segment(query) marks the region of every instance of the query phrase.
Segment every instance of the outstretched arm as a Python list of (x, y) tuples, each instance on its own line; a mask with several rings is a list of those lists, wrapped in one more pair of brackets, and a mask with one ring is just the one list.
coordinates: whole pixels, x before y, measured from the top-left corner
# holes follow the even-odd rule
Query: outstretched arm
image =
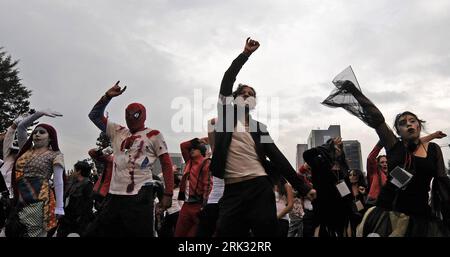
[(183, 159), (186, 164), (190, 159), (190, 149), (192, 146), (193, 142), (197, 142), (198, 144), (198, 138), (194, 138), (194, 139), (183, 142), (180, 144), (180, 148)]
[(365, 122), (371, 127), (375, 129), (383, 146), (388, 150), (397, 142), (397, 139), (392, 131), (385, 122), (385, 119), (380, 110), (349, 80), (343, 82), (342, 86), (344, 90), (346, 90), (353, 95), (362, 108), (362, 115)]
[(107, 119), (104, 115), (104, 112), (107, 105), (111, 100), (111, 99), (120, 95), (126, 90), (126, 85), (122, 90), (119, 85), (120, 81), (117, 81), (115, 85), (106, 92), (94, 106), (93, 108), (88, 115), (90, 119), (101, 131), (106, 132), (106, 129)]
[(423, 137), (420, 139), (423, 144), (424, 142), (424, 144), (429, 142), (435, 139), (440, 139), (446, 137), (447, 135), (441, 131), (437, 131), (433, 133)]
[(279, 219), (283, 217), (291, 211), (293, 207), (294, 203), (294, 195), (293, 190), (289, 183), (285, 183), (284, 185), (286, 192), (287, 195), (286, 196), (287, 204), (285, 208), (279, 213), (277, 214), (277, 218)]
[(59, 117), (63, 116), (61, 113), (48, 109), (44, 110), (38, 111), (26, 117), (21, 120), (15, 121), (15, 122), (17, 126), (17, 135), (19, 147), (20, 149), (26, 143), (28, 135), (27, 132), (28, 127), (32, 126), (36, 120), (37, 120), (43, 116), (54, 117)]
[(378, 168), (377, 160), (376, 159), (379, 153), (383, 147), (381, 144), (380, 140), (374, 147), (370, 153), (367, 158), (367, 176), (369, 187), (372, 183), (372, 179), (374, 174), (377, 172)]

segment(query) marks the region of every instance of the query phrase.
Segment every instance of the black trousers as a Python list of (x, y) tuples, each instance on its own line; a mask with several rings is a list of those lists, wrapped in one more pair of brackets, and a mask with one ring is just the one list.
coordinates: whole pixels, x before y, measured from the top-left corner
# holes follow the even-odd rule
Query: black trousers
[(179, 215), (179, 212), (175, 212), (164, 217), (161, 228), (158, 232), (158, 237), (165, 238), (169, 238), (174, 237), (175, 231), (175, 229)]
[(197, 237), (205, 238), (209, 238), (214, 236), (216, 231), (218, 218), (219, 218), (219, 206), (218, 202), (213, 204), (207, 204), (202, 210), (199, 215), (199, 223), (197, 231)]
[(284, 219), (278, 219), (278, 237), (288, 237), (289, 225), (289, 221)]
[(267, 176), (263, 176), (241, 182), (225, 185), (224, 194), (219, 203), (219, 215), (217, 237), (248, 237), (251, 232), (256, 237), (272, 237), (277, 234), (278, 228), (278, 223), (276, 213), (275, 197), (272, 184)]
[(83, 236), (94, 237), (154, 237), (153, 196), (145, 199), (139, 195), (126, 196), (122, 195), (115, 195), (109, 194), (106, 199), (103, 208), (99, 211), (98, 215), (92, 223), (87, 228)]
[(314, 211), (305, 209), (304, 211), (303, 224), (303, 237), (314, 237), (314, 231), (316, 227), (317, 225), (318, 227), (318, 222), (317, 222), (315, 217), (314, 216)]

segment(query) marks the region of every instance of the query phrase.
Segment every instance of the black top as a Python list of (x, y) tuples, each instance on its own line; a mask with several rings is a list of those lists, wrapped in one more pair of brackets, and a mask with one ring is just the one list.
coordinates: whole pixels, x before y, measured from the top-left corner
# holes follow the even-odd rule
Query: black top
[[(371, 127), (375, 129), (387, 153), (389, 172), (397, 166), (403, 167), (413, 174), (413, 177), (405, 190), (401, 190), (391, 183), (391, 178), (382, 189), (378, 198), (377, 205), (388, 209), (403, 212), (410, 215), (425, 216), (429, 216), (433, 211), (438, 217), (437, 210), (442, 213), (444, 220), (450, 221), (450, 178), (447, 176), (441, 150), (439, 146), (433, 143), (429, 143), (426, 159), (414, 156), (407, 149), (401, 139), (397, 138), (385, 122), (383, 115), (375, 105), (349, 80), (342, 79), (342, 81), (337, 81), (335, 84), (337, 88), (323, 103), (332, 107), (343, 107), (366, 123)], [(434, 178), (436, 189), (432, 190), (439, 196), (432, 198), (437, 200), (441, 203), (435, 203), (435, 206), (439, 205), (440, 210), (430, 208), (428, 204), (431, 178)], [(408, 155), (411, 157), (411, 165), (405, 165)]]
[(415, 156), (413, 156), (410, 168), (404, 167), (407, 151), (402, 141), (398, 141), (387, 153), (389, 172), (397, 166), (407, 169), (413, 176), (405, 189), (399, 189), (389, 181), (381, 190), (377, 203), (378, 206), (397, 211), (410, 215), (424, 216), (427, 217), (431, 215), (431, 209), (428, 203), (430, 187), (430, 185), (432, 178), (438, 176), (438, 165), (439, 159), (438, 154), (439, 146), (433, 143), (428, 144), (427, 156), (423, 158)]
[(321, 227), (328, 231), (330, 235), (337, 232), (341, 237), (345, 227), (348, 223), (352, 210), (353, 199), (352, 194), (349, 194), (344, 197), (341, 196), (336, 186), (340, 182), (344, 182), (345, 177), (347, 176), (348, 168), (347, 164), (341, 160), (341, 170), (332, 170), (332, 167), (336, 160), (334, 156), (334, 148), (333, 143), (329, 143), (308, 150), (303, 153), (303, 157), (306, 163), (311, 167), (312, 181), (313, 186), (317, 193), (317, 198), (313, 203), (314, 209), (313, 209), (317, 219), (320, 223)]
[[(245, 54), (240, 54), (233, 62), (225, 73), (221, 84), (218, 107), (218, 117), (215, 135), (215, 145), (210, 168), (213, 175), (219, 178), (224, 178), (225, 168), (228, 153), (228, 149), (230, 145), (234, 128), (239, 118), (236, 114), (234, 106), (230, 100), (232, 100), (232, 88), (238, 74), (244, 63), (249, 59)], [(306, 195), (311, 188), (304, 183), (296, 174), (296, 172), (292, 167), (289, 162), (273, 142), (269, 134), (265, 125), (257, 121), (250, 118), (249, 125), (250, 129), (254, 128), (254, 131), (249, 131), (255, 143), (255, 150), (265, 170), (268, 175), (273, 172), (281, 174), (302, 196)], [(234, 118), (229, 116), (234, 114)], [(271, 164), (266, 159), (270, 159)]]

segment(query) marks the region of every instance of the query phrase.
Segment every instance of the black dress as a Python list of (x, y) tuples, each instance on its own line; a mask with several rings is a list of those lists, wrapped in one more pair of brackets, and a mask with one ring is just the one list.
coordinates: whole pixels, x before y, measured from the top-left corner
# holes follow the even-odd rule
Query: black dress
[(342, 198), (336, 186), (339, 182), (343, 182), (349, 169), (345, 162), (340, 162), (341, 170), (332, 170), (332, 167), (336, 160), (334, 156), (334, 145), (330, 142), (321, 146), (310, 149), (304, 152), (303, 157), (306, 163), (311, 167), (312, 181), (313, 186), (317, 193), (317, 197), (313, 202), (314, 218), (319, 226), (320, 224), (319, 237), (341, 237), (346, 236), (346, 231), (352, 212), (353, 196), (349, 194)]
[[(334, 81), (336, 88), (323, 104), (332, 107), (342, 107), (375, 129), (387, 153), (389, 172), (397, 166), (404, 168), (414, 175), (404, 190), (398, 188), (389, 180), (381, 191), (376, 206), (367, 211), (361, 225), (363, 237), (375, 232), (380, 236), (449, 236), (450, 212), (450, 179), (446, 174), (442, 153), (439, 147), (433, 143), (429, 143), (426, 158), (418, 157), (409, 152), (404, 143), (394, 135), (392, 131), (387, 125), (383, 116), (376, 106), (350, 81), (346, 80)], [(429, 197), (430, 184), (433, 178), (432, 198)]]

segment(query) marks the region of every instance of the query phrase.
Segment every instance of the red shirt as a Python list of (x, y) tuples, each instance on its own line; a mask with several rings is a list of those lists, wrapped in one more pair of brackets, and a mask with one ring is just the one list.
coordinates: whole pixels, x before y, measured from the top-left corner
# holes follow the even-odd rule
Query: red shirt
[(369, 199), (377, 199), (380, 192), (382, 186), (386, 183), (387, 177), (385, 173), (378, 169), (377, 157), (379, 153), (383, 147), (378, 144), (373, 148), (367, 159), (367, 176), (370, 189), (368, 196)]
[(104, 163), (104, 170), (102, 174), (95, 184), (93, 190), (94, 193), (97, 193), (104, 197), (108, 194), (111, 180), (112, 176), (113, 162), (113, 157), (112, 155), (108, 155), (98, 154), (98, 152), (94, 149), (92, 149), (88, 152), (92, 159), (96, 160), (96, 161)]
[[(208, 197), (212, 187), (212, 177), (209, 170), (210, 160), (202, 156), (197, 157), (199, 158), (192, 159), (190, 156), (191, 141), (185, 141), (180, 146), (182, 155), (184, 160), (186, 164), (184, 171), (183, 176), (180, 183), (180, 194), (184, 194), (186, 187), (187, 180), (189, 183), (189, 195), (202, 196), (205, 203)], [(202, 169), (202, 171), (199, 170)]]

